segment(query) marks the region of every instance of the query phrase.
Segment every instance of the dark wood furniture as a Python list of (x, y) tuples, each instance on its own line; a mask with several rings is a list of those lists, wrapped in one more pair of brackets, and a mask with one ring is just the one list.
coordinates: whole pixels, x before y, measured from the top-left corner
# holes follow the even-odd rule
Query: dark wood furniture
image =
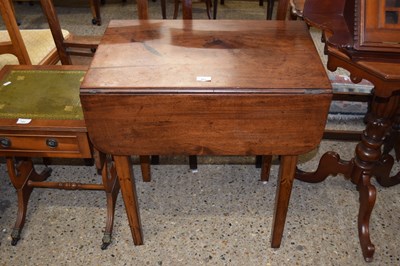
[(76, 36), (71, 34), (68, 38), (64, 38), (61, 31), (61, 28), (57, 13), (52, 0), (40, 0), (41, 5), (42, 7), (43, 13), (47, 20), (56, 46), (59, 57), (60, 62), (64, 65), (68, 65), (72, 64), (71, 56), (92, 57), (96, 49), (101, 37), (97, 36)]
[[(273, 0), (267, 0), (267, 5), (266, 18), (267, 20), (271, 20), (272, 18), (272, 16), (274, 4), (275, 1)], [(217, 14), (218, 0), (214, 0), (213, 19), (216, 19)], [(264, 4), (264, 0), (259, 0), (259, 6), (263, 6)], [(221, 5), (224, 5), (225, 1), (224, 0), (220, 0)]]
[[(0, 92), (2, 96), (0, 100), (0, 155), (6, 158), (8, 173), (12, 183), (16, 189), (18, 198), (18, 207), (17, 218), (12, 233), (12, 244), (16, 246), (24, 225), (30, 195), (35, 187), (74, 190), (102, 190), (106, 192), (107, 202), (107, 216), (102, 248), (105, 249), (111, 242), (115, 204), (119, 189), (119, 184), (111, 157), (94, 149), (89, 140), (79, 101), (79, 86), (87, 68), (82, 66), (5, 66), (0, 72)], [(84, 184), (77, 182), (70, 182), (46, 181), (52, 171), (47, 166), (41, 174), (35, 171), (32, 159), (36, 157), (53, 158), (79, 158), (91, 160), (95, 159), (97, 169), (101, 172), (102, 182), (95, 184)], [(144, 178), (149, 178), (150, 171), (148, 157), (142, 157), (142, 167)]]
[[(322, 136), (332, 95), (330, 83), (304, 23), (299, 21), (285, 22), (277, 21), (183, 20), (139, 20), (135, 21), (112, 21), (107, 29), (81, 87), (81, 101), (90, 138), (97, 150), (114, 155), (117, 172), (133, 238), (135, 244), (143, 244), (137, 197), (131, 165), (130, 155), (135, 154), (149, 155), (153, 154), (168, 155), (178, 154), (193, 155), (281, 155), (281, 165), (277, 190), (274, 222), (271, 242), (272, 248), (280, 246), (298, 155), (310, 151), (318, 145)], [(267, 67), (270, 71), (264, 72), (256, 71)], [(156, 79), (153, 73), (159, 73)]]
[[(46, 17), (56, 48), (53, 50), (38, 63), (44, 65), (55, 64), (61, 61), (62, 64), (72, 64), (71, 55), (78, 56), (92, 57), (97, 46), (100, 40), (100, 37), (94, 36), (76, 36), (70, 33), (67, 38), (64, 38), (56, 11), (53, 4), (52, 0), (40, 0), (44, 16)], [(2, 0), (0, 3), (0, 12), (10, 37), (10, 42), (4, 43), (0, 43), (0, 54), (8, 53), (13, 54), (17, 57), (20, 64), (30, 65), (32, 63), (18, 27), (11, 0)], [(38, 45), (42, 45), (39, 42)]]
[(376, 198), (376, 190), (370, 180), (374, 175), (381, 186), (390, 186), (400, 183), (400, 174), (390, 177), (390, 173), (394, 160), (387, 152), (382, 155), (382, 147), (389, 131), (393, 128), (398, 133), (399, 96), (400, 86), (400, 30), (398, 18), (400, 7), (400, 1), (367, 1), (355, 0), (334, 2), (330, 1), (306, 0), (303, 15), (304, 20), (311, 25), (320, 28), (324, 31), (325, 49), (328, 56), (328, 69), (334, 71), (339, 67), (346, 69), (351, 73), (351, 80), (356, 83), (364, 79), (374, 84), (373, 95), (367, 120), (367, 124), (355, 152), (355, 157), (349, 161), (342, 161), (336, 152), (328, 152), (321, 159), (318, 169), (313, 173), (298, 172), (295, 178), (309, 182), (321, 182), (329, 175), (341, 173), (355, 184), (360, 194), (360, 205), (358, 217), (358, 226), (359, 236), (362, 252), (366, 261), (372, 261), (375, 248), (370, 239), (369, 222)]

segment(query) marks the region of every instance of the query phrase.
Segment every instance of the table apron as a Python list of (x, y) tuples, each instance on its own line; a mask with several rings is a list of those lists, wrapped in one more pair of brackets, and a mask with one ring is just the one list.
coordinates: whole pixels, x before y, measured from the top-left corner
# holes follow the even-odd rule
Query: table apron
[(265, 155), (269, 154), (284, 155), (296, 155), (310, 151), (318, 145), (322, 137), (332, 96), (330, 93), (322, 94), (228, 94), (224, 95), (180, 94), (163, 95), (151, 94), (136, 95), (132, 94), (119, 95), (115, 94), (85, 94), (81, 93), (81, 100), (90, 139), (96, 148), (106, 153), (117, 155), (185, 154), (196, 155)]

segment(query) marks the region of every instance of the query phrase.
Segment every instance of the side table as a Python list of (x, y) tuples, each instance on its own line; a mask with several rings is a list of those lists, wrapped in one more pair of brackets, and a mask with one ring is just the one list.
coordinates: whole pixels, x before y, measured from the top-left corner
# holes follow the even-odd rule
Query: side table
[[(79, 87), (88, 67), (82, 66), (5, 66), (0, 73), (0, 156), (6, 157), (7, 168), (12, 184), (16, 188), (18, 197), (18, 210), (16, 222), (12, 234), (12, 244), (16, 245), (20, 237), (25, 220), (30, 195), (34, 187), (74, 190), (105, 190), (107, 199), (107, 212), (106, 227), (103, 239), (102, 249), (106, 248), (111, 242), (115, 204), (119, 189), (119, 184), (111, 157), (94, 149), (89, 140), (81, 108), (79, 96)], [(102, 176), (102, 182), (98, 184), (85, 184), (73, 182), (44, 182), (50, 175), (51, 169), (47, 167), (41, 174), (35, 171), (32, 157), (55, 158), (70, 158), (95, 159), (96, 165)]]

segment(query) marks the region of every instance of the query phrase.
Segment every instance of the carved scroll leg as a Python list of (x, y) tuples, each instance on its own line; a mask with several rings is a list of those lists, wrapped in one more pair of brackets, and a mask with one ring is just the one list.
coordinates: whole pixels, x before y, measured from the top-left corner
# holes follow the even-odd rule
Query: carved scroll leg
[(353, 161), (347, 161), (341, 160), (339, 155), (334, 152), (326, 152), (321, 158), (317, 170), (314, 172), (305, 172), (297, 169), (296, 174), (296, 179), (306, 182), (311, 183), (316, 183), (324, 181), (329, 175), (336, 175), (340, 173), (344, 175), (346, 178), (350, 178), (351, 173), (354, 164)]
[(295, 173), (297, 160), (297, 156), (282, 156), (277, 187), (275, 202), (275, 211), (273, 224), (271, 244), (271, 248), (279, 248), (280, 246), (284, 228), (288, 207)]
[(363, 173), (359, 181), (358, 187), (359, 191), (359, 199), (360, 203), (358, 219), (358, 226), (359, 238), (362, 251), (364, 258), (367, 262), (372, 262), (375, 248), (370, 239), (369, 227), (369, 223), (372, 211), (375, 203), (376, 197), (376, 189), (370, 182), (371, 175)]
[(270, 155), (265, 155), (267, 156), (262, 156), (261, 177), (260, 180), (264, 182), (265, 182), (269, 181), (270, 169), (271, 169), (272, 161), (272, 156)]
[(386, 138), (384, 143), (383, 154), (388, 154), (393, 148), (396, 156), (396, 160), (399, 161), (400, 157), (400, 112), (399, 110), (396, 114), (394, 121), (393, 121), (391, 129), (390, 128), (389, 133)]
[(400, 184), (400, 172), (393, 176), (390, 176), (391, 169), (394, 164), (394, 160), (392, 156), (387, 154), (384, 154), (373, 170), (372, 176), (375, 176), (379, 184), (384, 187), (390, 187), (395, 185)]
[(51, 168), (46, 168), (40, 175), (36, 172), (33, 166), (33, 163), (31, 159), (25, 159), (18, 162), (16, 166), (13, 158), (7, 157), (6, 159), (7, 167), (11, 182), (17, 191), (18, 205), (17, 218), (11, 235), (12, 239), (11, 245), (15, 246), (17, 244), (20, 238), (20, 234), (24, 225), (27, 211), (28, 202), (33, 188), (28, 186), (27, 184), (29, 180), (38, 181), (44, 181), (49, 177), (51, 173)]
[(121, 187), (122, 198), (123, 198), (131, 232), (133, 239), (135, 245), (143, 245), (142, 231), (139, 212), (138, 203), (134, 178), (132, 168), (131, 160), (129, 156), (114, 156), (114, 159), (119, 182)]
[(115, 167), (110, 157), (106, 159), (102, 171), (102, 176), (103, 184), (105, 189), (107, 201), (107, 215), (105, 231), (103, 236), (101, 249), (104, 250), (108, 247), (111, 242), (115, 210), (116, 202), (120, 187), (117, 176), (116, 172)]

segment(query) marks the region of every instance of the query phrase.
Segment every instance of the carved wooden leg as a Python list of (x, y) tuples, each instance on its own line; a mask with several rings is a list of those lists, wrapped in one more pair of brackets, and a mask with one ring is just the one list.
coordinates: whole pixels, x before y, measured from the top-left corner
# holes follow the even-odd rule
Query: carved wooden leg
[(361, 142), (356, 146), (356, 150), (354, 163), (355, 163), (352, 175), (352, 181), (356, 184), (360, 194), (360, 204), (358, 220), (358, 227), (360, 243), (363, 255), (366, 261), (372, 261), (375, 249), (370, 239), (369, 228), (369, 222), (376, 198), (376, 189), (370, 182), (374, 169), (381, 158), (381, 149), (386, 134), (391, 124), (391, 121), (399, 105), (398, 102), (398, 97), (392, 97), (385, 102), (375, 97), (371, 105), (372, 111), (368, 118), (368, 122), (366, 128), (363, 133)]
[(396, 114), (396, 115), (391, 128), (388, 135), (385, 140), (383, 151), (383, 154), (388, 154), (393, 148), (396, 156), (396, 160), (399, 161), (400, 159), (400, 109)]
[(282, 156), (277, 187), (275, 202), (275, 212), (273, 224), (271, 246), (273, 248), (279, 248), (281, 242), (288, 208), (292, 187), (296, 169), (297, 156)]
[(329, 152), (325, 153), (321, 158), (317, 170), (314, 172), (305, 172), (298, 169), (296, 171), (296, 179), (306, 182), (311, 183), (316, 183), (324, 181), (329, 175), (343, 174), (346, 178), (350, 178), (354, 164), (353, 160), (347, 161), (342, 160), (339, 155), (335, 152)]
[(360, 243), (363, 255), (366, 261), (372, 261), (374, 250), (374, 246), (370, 240), (369, 227), (369, 220), (375, 203), (376, 195), (376, 189), (370, 182), (372, 175), (376, 174), (378, 181), (387, 184), (395, 181), (382, 178), (389, 175), (391, 166), (394, 163), (392, 158), (390, 162), (389, 156), (381, 156), (381, 148), (387, 131), (391, 123), (390, 122), (399, 106), (399, 97), (394, 97), (384, 100), (375, 98), (371, 105), (372, 112), (367, 116), (367, 126), (363, 133), (361, 142), (357, 145), (354, 159), (348, 162), (341, 160), (338, 154), (331, 152), (325, 153), (321, 159), (317, 170), (312, 173), (306, 173), (298, 170), (296, 174), (296, 178), (303, 181), (315, 183), (323, 181), (327, 176), (342, 173), (346, 178), (350, 178), (353, 183), (356, 184), (360, 194), (360, 205), (358, 219), (358, 227)]
[(368, 262), (372, 261), (375, 249), (375, 248), (370, 239), (369, 227), (369, 223), (373, 207), (375, 203), (376, 197), (376, 189), (370, 182), (371, 175), (364, 172), (361, 177), (358, 185), (359, 193), (359, 198), (360, 204), (358, 218), (358, 228), (360, 244), (363, 252), (364, 259)]
[(121, 187), (121, 191), (124, 202), (127, 215), (131, 232), (133, 239), (135, 245), (143, 245), (140, 217), (138, 206), (135, 183), (132, 169), (132, 165), (131, 160), (129, 156), (114, 156), (114, 159), (119, 182)]
[(380, 185), (384, 187), (388, 187), (396, 185), (400, 183), (400, 172), (393, 176), (390, 176), (391, 169), (394, 164), (394, 160), (392, 156), (387, 154), (384, 154), (373, 170), (373, 171), (372, 175), (376, 177), (376, 179)]
[(24, 159), (20, 161), (15, 166), (15, 162), (14, 158), (7, 157), (6, 159), (7, 167), (11, 182), (16, 189), (17, 190), (18, 204), (17, 218), (11, 235), (12, 239), (11, 245), (16, 245), (20, 238), (20, 234), (24, 225), (25, 221), (28, 203), (30, 195), (34, 187), (27, 186), (28, 180), (39, 181), (44, 181), (49, 177), (51, 173), (51, 168), (46, 168), (40, 175), (36, 172), (33, 166), (33, 163), (31, 159)]
[[(103, 250), (107, 248), (111, 242), (111, 239), (113, 227), (114, 217), (116, 202), (120, 187), (117, 176), (115, 168), (111, 158), (107, 156), (103, 161), (102, 174), (102, 179), (107, 200), (107, 215), (105, 231), (103, 236), (101, 249)], [(105, 155), (103, 153), (102, 157)]]
[(271, 169), (272, 161), (272, 156), (270, 155), (264, 155), (266, 156), (262, 156), (261, 177), (261, 181), (265, 182), (269, 181), (270, 169)]

